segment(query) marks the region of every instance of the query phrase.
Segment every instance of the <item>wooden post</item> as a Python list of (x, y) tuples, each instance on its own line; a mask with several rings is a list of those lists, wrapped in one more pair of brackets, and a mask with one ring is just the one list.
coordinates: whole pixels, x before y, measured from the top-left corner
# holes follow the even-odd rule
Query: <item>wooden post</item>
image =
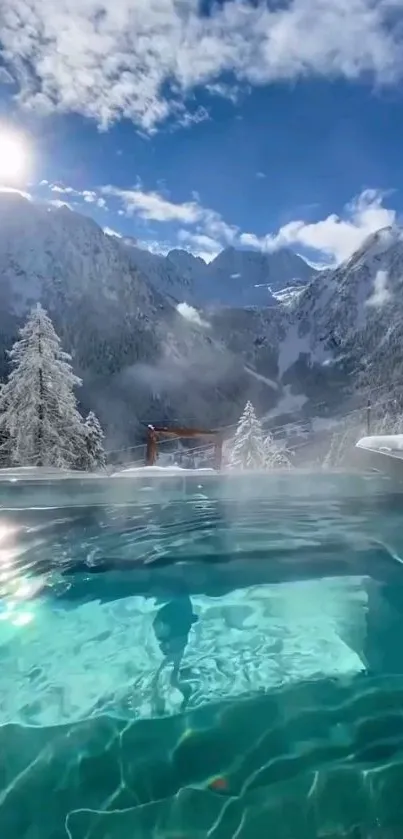
[(146, 465), (151, 466), (155, 465), (157, 458), (157, 435), (153, 426), (149, 425), (147, 429), (147, 434), (146, 457)]
[(223, 441), (221, 436), (217, 436), (214, 446), (214, 468), (219, 471), (222, 466), (222, 457)]
[(158, 442), (161, 437), (169, 439), (181, 438), (190, 439), (197, 437), (208, 439), (214, 438), (214, 465), (215, 469), (220, 470), (222, 466), (223, 437), (221, 433), (212, 431), (207, 431), (199, 429), (181, 428), (169, 428), (165, 426), (154, 426), (150, 424), (147, 428), (147, 433), (146, 456), (145, 461), (147, 466), (151, 466), (155, 464), (157, 460), (157, 454)]
[(367, 435), (370, 436), (371, 430), (371, 401), (368, 397), (366, 414), (367, 428)]

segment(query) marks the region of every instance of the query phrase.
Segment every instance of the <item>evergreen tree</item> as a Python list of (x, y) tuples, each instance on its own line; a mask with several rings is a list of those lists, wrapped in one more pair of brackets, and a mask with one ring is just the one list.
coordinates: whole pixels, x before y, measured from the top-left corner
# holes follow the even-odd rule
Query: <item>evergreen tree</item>
[(2, 388), (0, 394), (0, 432), (9, 440), (11, 465), (54, 466), (62, 468), (75, 468), (82, 453), (84, 440), (82, 419), (78, 411), (74, 388), (82, 382), (73, 372), (70, 363), (71, 357), (61, 350), (60, 341), (45, 310), (38, 304), (31, 312), (25, 325), (20, 331), (20, 336), (9, 353), (13, 369), (6, 384)]
[[(8, 468), (11, 464), (10, 437), (6, 426), (5, 405), (3, 399), (3, 404), (2, 411), (0, 415), (0, 468)], [(0, 403), (4, 389), (4, 384), (0, 384)]]
[(278, 444), (270, 432), (266, 437), (264, 441), (265, 455), (266, 455), (265, 464), (266, 468), (270, 469), (291, 468), (292, 464), (289, 458), (287, 449), (285, 447)]
[(257, 418), (252, 403), (248, 401), (241, 417), (234, 437), (229, 459), (229, 467), (236, 469), (260, 469), (265, 468), (266, 458), (266, 454), (262, 428), (260, 423)]
[(356, 444), (361, 437), (367, 436), (365, 424), (354, 414), (348, 418), (332, 436), (329, 450), (323, 461), (323, 468), (339, 468), (348, 466), (351, 461), (351, 457), (354, 451)]
[(95, 471), (98, 469), (104, 469), (106, 465), (106, 458), (103, 445), (104, 433), (99, 421), (94, 412), (91, 411), (88, 415), (85, 422), (84, 428), (85, 448), (83, 462), (83, 467), (89, 471)]

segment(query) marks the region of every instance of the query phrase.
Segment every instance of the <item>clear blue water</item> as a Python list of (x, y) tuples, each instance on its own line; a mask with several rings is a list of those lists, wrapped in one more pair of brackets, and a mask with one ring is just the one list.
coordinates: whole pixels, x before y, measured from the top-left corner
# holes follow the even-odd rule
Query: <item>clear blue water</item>
[(186, 837), (292, 839), (401, 837), (403, 820), (403, 490), (384, 477), (292, 473), (287, 475), (220, 478), (216, 475), (130, 479), (0, 482), (0, 836), (9, 839), (132, 839), (136, 837)]

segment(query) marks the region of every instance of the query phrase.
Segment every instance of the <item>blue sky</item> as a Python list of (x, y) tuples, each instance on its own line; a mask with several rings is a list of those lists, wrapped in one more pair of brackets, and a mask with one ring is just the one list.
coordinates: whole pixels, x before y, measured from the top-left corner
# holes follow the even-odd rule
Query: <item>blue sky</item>
[(30, 165), (18, 183), (7, 184), (44, 200), (68, 203), (72, 208), (90, 214), (105, 228), (136, 237), (143, 246), (164, 252), (171, 247), (182, 246), (210, 260), (225, 245), (269, 250), (288, 245), (317, 263), (335, 263), (348, 256), (371, 231), (399, 219), (403, 209), (403, 33), (403, 0), (225, 0), (215, 4), (193, 0), (112, 0), (3, 0), (0, 16), (2, 63), (0, 70), (0, 134), (11, 129), (21, 133), (29, 151)]

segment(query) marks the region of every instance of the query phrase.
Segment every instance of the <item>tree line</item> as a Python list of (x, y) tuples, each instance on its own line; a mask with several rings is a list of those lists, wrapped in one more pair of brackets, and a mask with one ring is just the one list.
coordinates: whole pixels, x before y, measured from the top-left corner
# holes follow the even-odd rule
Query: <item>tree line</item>
[(227, 468), (241, 470), (290, 468), (292, 464), (290, 458), (290, 454), (284, 446), (275, 441), (273, 435), (269, 432), (264, 433), (262, 425), (257, 417), (252, 403), (248, 401), (238, 422), (234, 437), (227, 444), (224, 458)]
[(31, 311), (25, 324), (20, 330), (19, 337), (8, 354), (11, 369), (7, 382), (0, 386), (0, 467), (32, 466), (93, 471), (104, 468), (106, 463), (103, 441), (104, 435), (100, 422), (92, 410), (84, 420), (79, 411), (74, 389), (82, 385), (81, 379), (75, 375), (71, 363), (72, 357), (62, 349), (60, 340), (46, 311), (38, 303)]

